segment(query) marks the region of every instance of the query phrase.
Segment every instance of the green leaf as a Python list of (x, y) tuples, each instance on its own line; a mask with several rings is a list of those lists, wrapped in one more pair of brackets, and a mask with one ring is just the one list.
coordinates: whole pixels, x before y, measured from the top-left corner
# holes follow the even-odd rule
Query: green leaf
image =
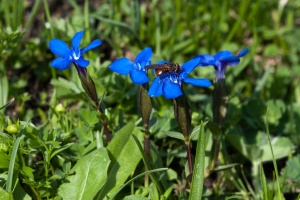
[(234, 164), (223, 165), (217, 166), (217, 167), (212, 170), (214, 171), (222, 171), (233, 168), (234, 167), (242, 165), (238, 163), (232, 163)]
[(29, 121), (27, 121), (27, 122), (22, 129), (16, 140), (14, 144), (13, 149), (10, 160), (8, 172), (8, 175), (6, 187), (6, 191), (10, 193), (12, 192), (13, 176), (15, 164), (17, 154), (19, 147), (19, 145), (21, 141), (25, 136), (23, 135), (24, 131), (29, 123)]
[(149, 199), (141, 195), (129, 195), (131, 196), (127, 196), (123, 199), (126, 200), (147, 200)]
[(138, 128), (134, 128), (134, 124), (130, 123), (117, 132), (112, 140), (109, 144), (107, 148), (109, 152), (112, 161), (108, 175), (107, 181), (98, 195), (96, 199), (103, 199), (106, 195), (110, 196), (123, 185), (126, 180), (134, 171), (137, 165), (142, 157), (138, 147), (137, 146), (134, 139), (131, 137), (131, 134), (138, 136), (139, 140), (143, 140), (143, 135)]
[(4, 152), (0, 151), (0, 169), (8, 169), (10, 160), (10, 156), (8, 155)]
[(190, 140), (197, 140), (199, 135), (200, 125), (195, 127), (194, 128), (191, 133), (190, 138)]
[(124, 187), (132, 182), (137, 179), (145, 175), (145, 174), (149, 174), (161, 171), (164, 171), (168, 169), (169, 168), (161, 168), (159, 169), (151, 170), (140, 174), (131, 179), (120, 187), (115, 193), (111, 195), (110, 199), (114, 199), (114, 198)]
[(17, 183), (15, 189), (14, 187), (13, 195), (13, 199), (29, 200), (32, 200), (32, 198), (25, 192), (23, 188), (20, 184), (20, 179)]
[[(11, 100), (1, 107), (0, 106), (0, 110), (1, 110), (7, 107), (12, 103), (13, 103), (15, 99), (13, 97)], [(0, 105), (1, 105), (1, 104), (0, 103)]]
[(214, 137), (215, 138), (220, 138), (222, 134), (222, 133), (218, 125), (212, 121), (208, 120), (205, 125), (206, 125), (206, 126), (210, 131)]
[(185, 140), (183, 134), (179, 132), (169, 131), (162, 131), (163, 133), (170, 137), (184, 141)]
[(9, 200), (9, 193), (7, 192), (3, 189), (2, 188), (1, 186), (0, 188), (0, 200)]
[(202, 199), (203, 187), (204, 180), (205, 176), (204, 177), (205, 167), (205, 157), (206, 139), (206, 135), (204, 131), (204, 126), (202, 121), (200, 131), (197, 143), (196, 154), (195, 159), (194, 170), (192, 180), (192, 184), (191, 188), (190, 195), (189, 199), (191, 200), (198, 199)]
[[(228, 134), (226, 137), (235, 148), (247, 158), (252, 161), (264, 162), (271, 161), (272, 159), (272, 155), (268, 140), (266, 133), (262, 132), (258, 132), (254, 134), (248, 136), (244, 136), (238, 133), (233, 133)], [(294, 147), (294, 145), (289, 138), (285, 137), (275, 137), (271, 139), (271, 145), (272, 143), (275, 159), (277, 159), (282, 158), (287, 156), (293, 151)]]
[(263, 166), (261, 163), (260, 168), (260, 180), (262, 188), (263, 195), (263, 199), (266, 200), (268, 200), (269, 199), (268, 194), (269, 193), (268, 190), (267, 182), (264, 171)]
[(89, 154), (81, 158), (71, 170), (70, 173), (75, 173), (75, 175), (68, 176), (67, 182), (61, 185), (58, 190), (58, 194), (64, 199), (68, 199), (72, 200), (74, 199), (78, 200), (93, 199), (97, 193), (102, 187), (105, 183), (107, 179), (107, 172), (110, 161), (107, 150), (104, 148), (100, 148)]
[(298, 155), (287, 161), (286, 167), (283, 169), (282, 174), (286, 174), (287, 179), (288, 179), (292, 180), (296, 182), (300, 182), (300, 156), (298, 153)]
[(80, 117), (85, 123), (86, 124), (90, 126), (92, 126), (99, 122), (99, 120), (97, 116), (97, 111), (91, 111), (87, 109), (80, 109), (78, 112)]
[(269, 100), (267, 103), (267, 107), (268, 105), (270, 114), (269, 112), (268, 122), (269, 124), (278, 125), (282, 116), (286, 110), (286, 108), (285, 103), (281, 100)]
[[(271, 142), (273, 149), (274, 158), (277, 159), (279, 159), (287, 156), (293, 151), (294, 147), (294, 145), (289, 138), (285, 137), (274, 137), (271, 141)], [(262, 149), (263, 152), (261, 160), (264, 162), (267, 161), (271, 161), (272, 159), (272, 153), (269, 145), (267, 144), (264, 145), (259, 148)]]
[(62, 151), (63, 151), (68, 148), (72, 146), (74, 143), (69, 143), (65, 145), (59, 148), (59, 149), (52, 152), (50, 158), (51, 159), (56, 155)]
[(8, 106), (11, 103), (6, 104), (7, 100), (8, 93), (9, 89), (8, 85), (8, 81), (4, 65), (3, 66), (3, 62), (0, 62), (0, 95), (1, 93), (0, 98), (0, 108), (1, 106), (0, 110), (1, 110)]
[(52, 79), (51, 81), (51, 84), (55, 86), (64, 88), (65, 89), (70, 90), (76, 93), (80, 93), (81, 91), (81, 89), (73, 82), (66, 79), (60, 78), (56, 79)]

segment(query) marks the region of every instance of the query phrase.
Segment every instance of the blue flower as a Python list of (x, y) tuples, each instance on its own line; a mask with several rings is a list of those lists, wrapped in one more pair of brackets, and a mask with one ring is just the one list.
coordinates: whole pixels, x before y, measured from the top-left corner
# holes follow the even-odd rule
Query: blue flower
[(241, 57), (247, 54), (249, 50), (247, 47), (246, 49), (242, 50), (237, 56), (233, 55), (230, 51), (225, 50), (217, 53), (213, 56), (212, 56), (208, 54), (202, 54), (195, 57), (196, 58), (200, 58), (199, 66), (207, 66), (211, 65), (215, 67), (216, 73), (216, 80), (220, 79), (220, 78), (224, 79), (225, 77), (225, 71), (227, 66), (234, 66), (240, 63), (240, 57)]
[(166, 98), (169, 99), (176, 98), (182, 95), (183, 93), (181, 88), (182, 82), (183, 82), (197, 86), (202, 87), (208, 87), (212, 85), (210, 81), (208, 79), (202, 78), (188, 78), (188, 74), (197, 66), (200, 60), (199, 58), (195, 58), (183, 64), (181, 68), (178, 72), (164, 72), (159, 76), (156, 77), (151, 85), (149, 89), (148, 95), (152, 97), (157, 97), (162, 95)]
[(49, 47), (52, 53), (59, 57), (54, 59), (49, 65), (53, 67), (60, 70), (64, 70), (68, 68), (72, 62), (75, 63), (81, 67), (86, 67), (89, 65), (89, 61), (85, 60), (83, 57), (83, 53), (100, 45), (101, 45), (101, 40), (97, 39), (90, 43), (86, 48), (80, 49), (79, 48), (80, 43), (84, 33), (84, 31), (80, 31), (75, 34), (72, 39), (72, 48), (69, 48), (67, 44), (64, 42), (58, 39), (52, 39), (49, 43)]
[(112, 71), (116, 72), (122, 75), (127, 75), (129, 74), (131, 79), (134, 84), (143, 84), (149, 82), (149, 79), (147, 75), (147, 69), (143, 68), (147, 65), (151, 64), (152, 50), (150, 47), (147, 47), (138, 54), (133, 63), (130, 59), (126, 58), (120, 58), (114, 61), (109, 67)]

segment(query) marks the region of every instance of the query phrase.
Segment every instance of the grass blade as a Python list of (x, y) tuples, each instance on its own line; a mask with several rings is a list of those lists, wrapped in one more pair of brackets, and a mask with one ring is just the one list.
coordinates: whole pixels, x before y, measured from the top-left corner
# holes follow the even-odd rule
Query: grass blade
[(24, 137), (23, 132), (24, 134), (25, 129), (27, 126), (29, 122), (29, 120), (28, 120), (22, 130), (21, 130), (19, 135), (14, 144), (12, 154), (10, 160), (10, 162), (8, 172), (7, 182), (6, 189), (7, 192), (10, 193), (12, 192), (12, 184), (14, 168), (16, 158), (19, 145), (21, 141)]
[(269, 108), (267, 108), (266, 116), (265, 120), (266, 130), (267, 134), (270, 147), (272, 155), (273, 164), (274, 166), (276, 179), (277, 185), (277, 190), (278, 188), (276, 196), (281, 200), (282, 195), (281, 195), (282, 193), (281, 192), (279, 178), (277, 165), (274, 155), (273, 148), (271, 143), (270, 132), (269, 134), (268, 119), (268, 114)]
[(122, 189), (133, 181), (140, 177), (144, 176), (145, 174), (149, 174), (161, 171), (164, 171), (168, 169), (169, 168), (158, 168), (160, 169), (151, 170), (140, 174), (131, 179), (120, 187), (110, 198), (112, 200)]
[(13, 97), (11, 100), (1, 107), (0, 106), (0, 110), (1, 110), (7, 107), (14, 102), (15, 99)]
[(269, 199), (268, 196), (268, 189), (267, 182), (264, 171), (262, 164), (261, 163), (260, 170), (260, 177), (262, 189), (263, 194), (263, 198), (264, 200), (268, 200)]
[(194, 170), (192, 180), (192, 185), (189, 199), (191, 200), (198, 199), (202, 199), (203, 187), (204, 180), (205, 176), (204, 174), (205, 170), (205, 149), (206, 145), (205, 143), (206, 139), (206, 135), (205, 135), (203, 122), (201, 122), (199, 135), (197, 143), (196, 155), (195, 159)]

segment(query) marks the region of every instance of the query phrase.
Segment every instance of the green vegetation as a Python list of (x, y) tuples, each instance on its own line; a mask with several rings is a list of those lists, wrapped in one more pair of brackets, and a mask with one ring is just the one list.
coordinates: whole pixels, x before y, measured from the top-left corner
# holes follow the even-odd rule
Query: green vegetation
[[(188, 0), (178, 1), (166, 0), (162, 1), (152, 0), (53, 1), (0, 0), (0, 195), (1, 199), (124, 199), (128, 200), (159, 199), (219, 199), (300, 199), (300, 120), (300, 0), (221, 1), (217, 0), (205, 1)], [(213, 123), (212, 96), (214, 87), (202, 88), (182, 84), (192, 112), (189, 142), (194, 165), (194, 174), (190, 175), (185, 144), (186, 140), (174, 116), (173, 101), (163, 97), (151, 98), (153, 108), (150, 116), (149, 131), (145, 131), (138, 107), (139, 86), (133, 84), (129, 77), (114, 73), (107, 67), (116, 59), (122, 57), (133, 59), (144, 47), (152, 47), (153, 52), (152, 63), (164, 60), (170, 60), (181, 65), (199, 54), (213, 54), (222, 50), (229, 50), (236, 55), (244, 48), (250, 49), (237, 66), (226, 68), (226, 82), (230, 93), (227, 116), (221, 129)], [(48, 65), (55, 57), (49, 49), (49, 41), (55, 37), (69, 44), (75, 33), (84, 29), (84, 35), (81, 45), (85, 47), (97, 38), (102, 41), (101, 46), (85, 53), (85, 59), (90, 61), (88, 68), (90, 78), (94, 82), (102, 112), (98, 112), (93, 99), (87, 93), (73, 64), (68, 70), (59, 71)], [(204, 77), (214, 82), (215, 72), (213, 67), (198, 67), (188, 75), (194, 77)], [(220, 136), (220, 153), (214, 161), (214, 140)], [(150, 142), (150, 153), (144, 152), (145, 136)], [(106, 140), (106, 130), (110, 131), (111, 142)], [(155, 76), (149, 72), (150, 80)]]

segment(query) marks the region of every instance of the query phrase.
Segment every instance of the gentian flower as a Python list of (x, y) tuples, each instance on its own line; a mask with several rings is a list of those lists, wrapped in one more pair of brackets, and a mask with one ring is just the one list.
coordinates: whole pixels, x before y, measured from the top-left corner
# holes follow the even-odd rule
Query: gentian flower
[(195, 57), (196, 58), (200, 58), (199, 66), (207, 66), (211, 65), (215, 67), (216, 73), (216, 80), (225, 78), (225, 71), (227, 66), (234, 66), (240, 63), (240, 57), (241, 57), (247, 54), (249, 50), (247, 47), (246, 49), (242, 50), (237, 56), (233, 55), (230, 51), (225, 50), (217, 53), (213, 56), (212, 56), (208, 54), (202, 54)]
[[(212, 85), (210, 81), (204, 78), (189, 78), (188, 75), (198, 64), (200, 60), (199, 58), (195, 58), (183, 64), (179, 71), (175, 72), (167, 71), (156, 77), (153, 82), (149, 89), (148, 95), (153, 97), (157, 97), (161, 95), (168, 99), (175, 98), (179, 97), (179, 96), (183, 95), (183, 93), (181, 89), (182, 82), (183, 82), (197, 86), (204, 87), (208, 87)], [(167, 63), (167, 61), (163, 61), (162, 63), (159, 64)]]
[(127, 75), (129, 74), (131, 79), (134, 84), (143, 84), (149, 82), (149, 79), (147, 75), (147, 69), (143, 68), (147, 65), (151, 64), (152, 50), (150, 47), (147, 47), (138, 54), (133, 63), (130, 59), (126, 58), (120, 58), (114, 61), (109, 67), (112, 71), (116, 72), (122, 75)]
[(73, 63), (74, 63), (81, 67), (86, 67), (89, 65), (89, 61), (84, 59), (83, 57), (83, 53), (87, 52), (89, 50), (101, 45), (101, 40), (97, 39), (90, 43), (86, 48), (80, 49), (79, 48), (80, 43), (84, 33), (84, 31), (80, 31), (75, 34), (72, 39), (72, 48), (69, 48), (67, 44), (64, 42), (58, 39), (53, 39), (49, 42), (49, 46), (52, 53), (59, 57), (54, 59), (49, 65), (53, 67), (60, 70), (64, 70), (68, 68), (72, 62)]

